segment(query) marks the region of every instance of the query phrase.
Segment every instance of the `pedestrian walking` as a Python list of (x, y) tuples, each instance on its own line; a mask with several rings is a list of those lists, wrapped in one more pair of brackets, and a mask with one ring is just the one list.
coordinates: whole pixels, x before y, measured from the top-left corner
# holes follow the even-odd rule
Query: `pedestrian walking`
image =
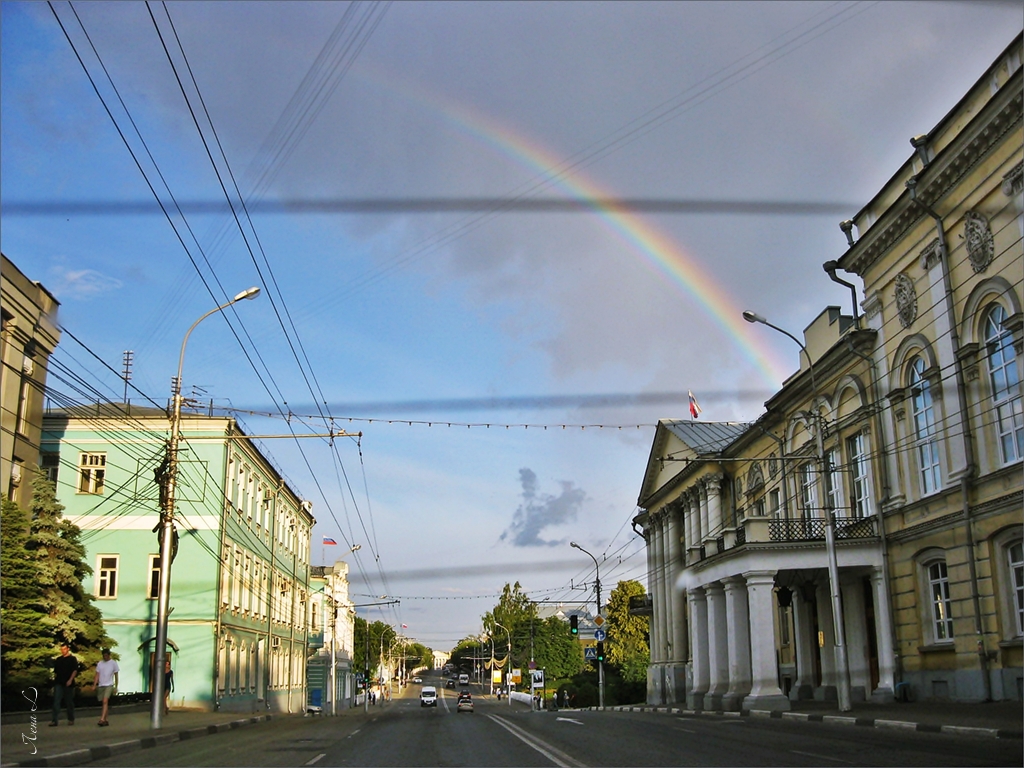
[(52, 717), (50, 727), (57, 727), (62, 701), (66, 704), (68, 724), (73, 725), (75, 721), (74, 699), (75, 689), (75, 682), (79, 669), (79, 663), (76, 657), (71, 654), (69, 644), (63, 641), (60, 646), (60, 655), (54, 662), (54, 687)]
[(164, 713), (165, 715), (169, 714), (169, 700), (170, 694), (173, 690), (174, 675), (171, 666), (171, 662), (169, 658), (165, 662), (164, 674), (165, 678), (164, 685)]
[(102, 660), (96, 664), (96, 677), (94, 685), (97, 698), (101, 703), (101, 715), (98, 723), (100, 727), (109, 726), (108, 717), (110, 699), (116, 692), (119, 676), (119, 667), (116, 661), (111, 658), (111, 652), (109, 648), (102, 648)]

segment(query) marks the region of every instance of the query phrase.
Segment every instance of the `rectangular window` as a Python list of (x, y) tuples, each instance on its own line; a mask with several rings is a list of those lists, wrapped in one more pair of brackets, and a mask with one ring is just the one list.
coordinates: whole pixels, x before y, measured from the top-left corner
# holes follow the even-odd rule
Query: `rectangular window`
[(866, 517), (873, 514), (869, 468), (865, 437), (861, 432), (847, 439), (847, 451), (850, 474), (851, 507), (854, 517)]
[(780, 499), (780, 493), (779, 489), (771, 489), (768, 494), (769, 504), (769, 512), (773, 519), (778, 519), (782, 514)]
[(234, 550), (233, 561), (234, 565), (233, 572), (232, 608), (237, 609), (241, 606), (241, 590), (242, 568), (242, 556), (240, 550)]
[(825, 455), (826, 479), (828, 498), (828, 505), (829, 509), (835, 511), (837, 515), (844, 516), (843, 507), (842, 489), (839, 477), (838, 462), (838, 457), (837, 453), (834, 449), (828, 451)]
[(99, 555), (97, 559), (96, 578), (96, 597), (103, 599), (113, 599), (117, 597), (118, 575), (119, 555)]
[(106, 457), (106, 453), (83, 453), (79, 456), (79, 482), (78, 493), (103, 494), (104, 488)]
[(928, 566), (929, 590), (934, 631), (934, 637), (936, 641), (948, 641), (953, 639), (953, 628), (950, 610), (950, 599), (947, 567), (944, 561), (934, 562)]
[(805, 519), (817, 518), (821, 516), (818, 508), (817, 491), (817, 475), (813, 462), (808, 462), (800, 467), (801, 489), (801, 503), (803, 515)]
[(17, 434), (26, 435), (29, 424), (29, 400), (31, 388), (31, 379), (23, 375), (20, 388), (16, 424)]
[(765, 499), (762, 497), (755, 502), (754, 507), (754, 515), (760, 517), (765, 516), (766, 509), (765, 504)]
[(1014, 615), (1015, 613), (1017, 637), (1024, 635), (1024, 543), (1018, 542), (1007, 548), (1008, 564), (1010, 573)]
[(60, 459), (59, 453), (43, 452), (40, 458), (40, 467), (45, 478), (56, 485), (58, 478)]
[(149, 557), (149, 571), (148, 599), (158, 599), (160, 586), (161, 558), (159, 554), (151, 554)]

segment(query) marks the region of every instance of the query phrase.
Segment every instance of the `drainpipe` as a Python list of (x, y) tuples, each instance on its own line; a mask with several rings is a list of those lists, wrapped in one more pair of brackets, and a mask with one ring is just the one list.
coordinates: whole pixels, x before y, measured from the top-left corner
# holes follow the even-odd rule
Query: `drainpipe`
[(838, 263), (835, 259), (823, 263), (823, 268), (833, 282), (844, 286), (850, 289), (852, 297), (852, 306), (854, 322), (855, 327), (859, 329), (860, 325), (858, 310), (857, 294), (855, 285), (840, 278), (835, 274), (838, 267)]
[[(946, 309), (950, 326), (950, 338), (953, 350), (956, 390), (962, 422), (962, 438), (965, 460), (965, 466), (960, 482), (965, 532), (969, 554), (968, 558), (978, 655), (985, 701), (991, 701), (992, 694), (988, 668), (988, 653), (986, 649), (982, 619), (975, 552), (976, 543), (974, 538), (969, 497), (973, 478), (977, 470), (973, 447), (973, 437), (967, 404), (965, 381), (956, 316), (954, 310), (953, 294), (948, 261), (948, 247), (942, 219), (933, 209), (917, 197), (917, 179), (915, 175), (906, 182), (911, 201), (935, 221), (945, 296)], [(911, 143), (921, 152), (923, 147), (920, 137), (916, 137)]]
[[(215, 652), (214, 659), (212, 698), (214, 703), (214, 711), (218, 711), (220, 707), (219, 693), (218, 689), (220, 672), (220, 655), (219, 650), (220, 636), (222, 629), (224, 573), (227, 563), (221, 562), (221, 566), (218, 570), (218, 580), (216, 610), (217, 616), (215, 628), (214, 645)], [(226, 528), (230, 517), (228, 510), (230, 499), (225, 499), (222, 505), (222, 516), (219, 535), (219, 557), (223, 559)], [(226, 475), (231, 453), (229, 448), (230, 440), (225, 440), (224, 451), (225, 481), (222, 488), (228, 488), (228, 479)], [(231, 430), (229, 425), (229, 435)]]

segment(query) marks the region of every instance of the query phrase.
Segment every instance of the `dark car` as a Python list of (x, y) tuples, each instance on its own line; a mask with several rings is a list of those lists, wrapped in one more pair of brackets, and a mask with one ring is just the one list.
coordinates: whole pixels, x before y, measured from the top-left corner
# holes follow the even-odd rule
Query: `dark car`
[(451, 688), (453, 689), (456, 688), (456, 682), (455, 678), (450, 678), (446, 680), (445, 688)]

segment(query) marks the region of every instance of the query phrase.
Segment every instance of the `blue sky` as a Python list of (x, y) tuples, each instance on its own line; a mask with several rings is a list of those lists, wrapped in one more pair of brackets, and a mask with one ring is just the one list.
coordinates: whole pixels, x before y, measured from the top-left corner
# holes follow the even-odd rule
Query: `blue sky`
[[(264, 294), (229, 318), (258, 364), (255, 372), (222, 317), (207, 320), (189, 341), (184, 388), (201, 387), (217, 403), (251, 411), (317, 412), (274, 309), (287, 317), (337, 425), (364, 432), (359, 453), (353, 442), (291, 441), (266, 441), (270, 452), (300, 492), (314, 502), (317, 533), (362, 545), (352, 569), (371, 578), (355, 592), (401, 596), (402, 604), (369, 616), (409, 625), (408, 633), (443, 651), (474, 631), (506, 581), (571, 604), (588, 596), (568, 586), (587, 578), (590, 560), (567, 546), (570, 539), (607, 558), (601, 579), (645, 578), (642, 546), (629, 527), (653, 431), (657, 418), (684, 416), (686, 404), (465, 408), (449, 400), (695, 391), (709, 420), (751, 419), (797, 360), (786, 340), (752, 327), (731, 334), (703, 303), (708, 290), (798, 333), (828, 302), (848, 308), (849, 293), (828, 281), (820, 265), (845, 250), (838, 221), (855, 213), (910, 154), (909, 137), (927, 131), (946, 113), (1022, 27), (1018, 3), (408, 3), (354, 8), (374, 26), (335, 68), (316, 65), (345, 18), (347, 3), (172, 3), (152, 6), (160, 29), (168, 35), (167, 8), (241, 193), (249, 202), (303, 199), (503, 197), (542, 178), (543, 165), (584, 153), (589, 165), (570, 184), (616, 196), (676, 199), (835, 202), (849, 206), (844, 215), (641, 215), (633, 222), (709, 277), (690, 294), (594, 213), (504, 213), (482, 219), (469, 213), (253, 213), (255, 263), (231, 218), (214, 212), (186, 215), (210, 267), (179, 226), (203, 275), (229, 295), (265, 280)], [(133, 384), (155, 400), (167, 399), (181, 338), (193, 320), (215, 305), (169, 223), (159, 214), (82, 214), (61, 203), (153, 201), (148, 188), (46, 3), (2, 3), (0, 181), (3, 252), (61, 300), (60, 323), (116, 370), (126, 349), (134, 350)], [(141, 161), (150, 180), (160, 171), (178, 201), (223, 201), (222, 191), (144, 4), (91, 2), (53, 5), (135, 151), (143, 152), (73, 13), (79, 16), (156, 162)], [(66, 336), (58, 356), (115, 399), (124, 385)], [(309, 72), (330, 75), (308, 113), (288, 106)], [(244, 415), (253, 433), (288, 433), (284, 420)], [(645, 130), (625, 134), (633, 122), (671, 103), (680, 108)], [(295, 141), (274, 155), (274, 125), (292, 116)], [(49, 215), (24, 215), (12, 203), (54, 204)], [(618, 135), (629, 138), (598, 157), (585, 155)], [(750, 361), (751, 348), (771, 364), (774, 378)], [(337, 479), (336, 460), (343, 464), (353, 491)], [(451, 569), (478, 567), (475, 578)]]

